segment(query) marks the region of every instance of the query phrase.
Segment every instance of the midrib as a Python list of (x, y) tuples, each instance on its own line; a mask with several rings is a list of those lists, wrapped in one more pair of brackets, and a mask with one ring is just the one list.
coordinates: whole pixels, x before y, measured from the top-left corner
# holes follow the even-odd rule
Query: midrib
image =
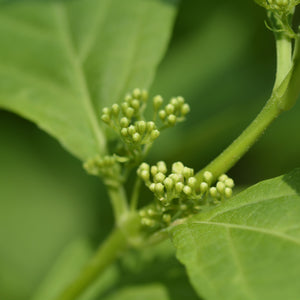
[(74, 46), (72, 42), (68, 19), (67, 11), (62, 3), (57, 3), (53, 5), (60, 25), (59, 27), (62, 28), (62, 40), (64, 44), (74, 68), (74, 77), (76, 78), (76, 82), (81, 91), (81, 95), (84, 107), (88, 116), (88, 119), (95, 138), (98, 150), (100, 155), (104, 155), (106, 152), (106, 142), (105, 136), (102, 131), (100, 127), (98, 119), (96, 115), (95, 110), (87, 84), (85, 76), (79, 59), (76, 53)]

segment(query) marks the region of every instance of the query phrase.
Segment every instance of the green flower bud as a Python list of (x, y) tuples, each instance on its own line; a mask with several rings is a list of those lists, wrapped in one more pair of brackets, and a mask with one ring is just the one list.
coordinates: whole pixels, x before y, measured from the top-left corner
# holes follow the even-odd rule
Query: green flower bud
[(226, 187), (224, 183), (219, 181), (216, 186), (217, 189), (219, 193), (223, 194), (225, 190), (225, 186)]
[(169, 126), (174, 126), (176, 124), (177, 118), (175, 115), (171, 114), (167, 117), (167, 120)]
[(122, 110), (125, 115), (128, 108), (129, 108), (129, 104), (127, 102), (123, 102), (121, 105)]
[(158, 169), (157, 166), (152, 166), (151, 169), (151, 173), (153, 177), (158, 173)]
[(129, 109), (128, 107), (124, 113), (126, 116), (127, 117), (130, 119), (133, 117), (134, 113), (134, 109), (131, 107), (129, 107)]
[(157, 183), (162, 183), (164, 180), (166, 176), (162, 173), (161, 172), (157, 173), (154, 177), (154, 182)]
[(180, 180), (181, 178), (176, 174), (170, 174), (168, 177), (173, 180), (174, 183), (176, 183), (180, 181), (182, 180)]
[(219, 176), (218, 180), (222, 182), (226, 182), (224, 181), (229, 178), (228, 177), (226, 174), (221, 174), (223, 175)]
[(190, 106), (187, 104), (183, 104), (183, 106), (181, 108), (181, 113), (183, 116), (187, 115), (190, 111)]
[(140, 177), (146, 182), (150, 179), (150, 175), (149, 170), (143, 170), (142, 172), (141, 170)]
[(120, 108), (118, 104), (113, 104), (112, 107), (112, 113), (116, 116), (119, 114), (120, 110)]
[(159, 172), (160, 172), (165, 174), (167, 172), (167, 168), (165, 162), (163, 161), (159, 161), (157, 164), (157, 165)]
[(177, 101), (180, 107), (181, 106), (183, 105), (185, 101), (183, 97), (182, 96), (178, 96), (177, 99)]
[(168, 104), (167, 106), (166, 104), (165, 110), (168, 115), (170, 115), (174, 113), (175, 109), (175, 108), (172, 104)]
[(150, 132), (154, 130), (155, 128), (156, 127), (154, 122), (150, 121), (148, 122), (147, 123), (147, 130)]
[(132, 138), (135, 143), (137, 143), (141, 141), (141, 135), (140, 134), (136, 132), (136, 133), (133, 134)]
[(164, 192), (164, 185), (161, 183), (156, 183), (155, 186), (155, 192), (158, 194), (163, 194)]
[(181, 182), (177, 182), (175, 186), (175, 189), (177, 193), (181, 193), (184, 187), (184, 184)]
[(163, 183), (164, 183), (166, 189), (169, 191), (173, 188), (174, 184), (173, 180), (171, 178), (167, 177), (164, 181)]
[(192, 168), (184, 167), (182, 173), (185, 178), (188, 178), (194, 175), (194, 170)]
[(188, 196), (192, 194), (192, 190), (190, 186), (186, 185), (185, 187), (184, 185), (183, 192)]
[(209, 190), (211, 196), (213, 197), (217, 197), (218, 196), (218, 192), (216, 188), (217, 187), (211, 187)]
[(126, 103), (127, 101), (128, 103), (131, 102), (132, 98), (133, 97), (129, 94), (127, 94), (124, 99)]
[(151, 217), (155, 216), (156, 214), (156, 212), (151, 208), (150, 207), (147, 211), (147, 214)]
[(141, 97), (140, 97), (143, 102), (146, 102), (148, 98), (148, 94), (147, 90), (142, 90), (141, 95)]
[(103, 114), (101, 117), (102, 121), (107, 124), (109, 124), (111, 120), (110, 119), (109, 115), (107, 114)]
[(168, 224), (171, 222), (171, 215), (167, 214), (164, 214), (163, 217), (162, 216), (164, 222)]
[(157, 111), (161, 106), (163, 102), (163, 98), (159, 95), (158, 95), (154, 97), (153, 100), (153, 105), (155, 110)]
[(144, 170), (150, 170), (150, 168), (149, 164), (148, 164), (144, 162), (144, 163), (141, 164), (139, 168), (139, 169)]
[(121, 134), (123, 137), (127, 137), (129, 135), (128, 130), (127, 128), (122, 128), (121, 130)]
[(176, 162), (172, 164), (172, 173), (181, 174), (183, 172), (184, 166), (181, 162)]
[(200, 189), (201, 193), (205, 193), (208, 189), (208, 184), (205, 182), (201, 182), (200, 187)]
[(155, 192), (155, 189), (156, 185), (157, 184), (154, 183), (150, 184), (149, 189), (153, 192)]
[(130, 123), (128, 119), (129, 118), (124, 117), (123, 118), (122, 117), (120, 121), (120, 125), (123, 129), (124, 128), (128, 127)]
[(136, 129), (134, 125), (130, 125), (128, 128), (128, 133), (133, 136), (136, 132)]
[(175, 109), (179, 106), (179, 102), (178, 102), (177, 98), (172, 98), (170, 102), (170, 104), (174, 106), (175, 108)]
[(143, 209), (139, 211), (140, 218), (141, 217), (146, 217), (147, 216), (147, 212)]
[(203, 175), (203, 177), (206, 183), (207, 181), (208, 185), (209, 183), (210, 185), (213, 180), (213, 174), (211, 172), (207, 171), (205, 171)]
[(159, 114), (159, 117), (162, 121), (165, 120), (165, 119), (167, 115), (166, 111), (164, 110), (160, 110), (158, 116)]
[(181, 204), (180, 206), (180, 210), (184, 211), (187, 210), (188, 206), (185, 204)]
[(111, 110), (107, 107), (105, 107), (102, 109), (102, 113), (105, 114), (110, 115), (111, 114)]
[(131, 102), (131, 107), (135, 109), (133, 110), (138, 110), (140, 107), (140, 103), (137, 99), (133, 99)]
[(190, 188), (195, 188), (195, 187), (197, 183), (197, 181), (195, 177), (189, 177), (187, 182), (188, 186), (192, 187)]
[(224, 193), (227, 198), (230, 198), (232, 195), (232, 189), (228, 187), (226, 187)]
[(154, 220), (146, 218), (142, 218), (141, 220), (141, 224), (145, 226), (152, 227), (154, 227), (156, 223)]
[(159, 130), (156, 129), (152, 131), (150, 135), (152, 141), (159, 137), (160, 133)]
[(137, 131), (141, 134), (144, 134), (145, 130), (146, 132), (146, 127), (147, 125), (145, 121), (139, 121), (137, 122), (136, 123), (136, 127)]
[(139, 98), (141, 95), (141, 90), (139, 88), (135, 88), (132, 93), (133, 97), (135, 98)]
[(233, 188), (234, 187), (234, 183), (233, 179), (229, 178), (227, 179), (226, 179), (224, 183), (225, 183), (226, 187)]

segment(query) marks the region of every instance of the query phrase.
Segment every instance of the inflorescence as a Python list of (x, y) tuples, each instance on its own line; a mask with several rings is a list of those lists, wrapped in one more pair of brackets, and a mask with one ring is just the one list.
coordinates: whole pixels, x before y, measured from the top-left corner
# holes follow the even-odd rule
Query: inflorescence
[(142, 225), (156, 229), (168, 226), (172, 222), (179, 218), (183, 218), (199, 212), (205, 207), (218, 204), (231, 196), (234, 185), (234, 181), (224, 174), (219, 177), (217, 182), (213, 187), (214, 175), (210, 172), (206, 171), (203, 176), (203, 181), (199, 182), (194, 175), (194, 170), (185, 166), (180, 162), (173, 163), (171, 173), (167, 176), (167, 168), (165, 162), (161, 161), (151, 167), (145, 163), (141, 164), (137, 171), (138, 176), (144, 181), (146, 185), (154, 194), (156, 199), (155, 203), (140, 211), (140, 215), (142, 219)]
[(268, 10), (269, 10), (282, 13), (291, 13), (291, 12), (295, 6), (297, 6), (300, 2), (299, 0), (255, 0), (258, 4), (264, 7)]
[(114, 104), (110, 107), (103, 108), (101, 118), (103, 122), (109, 126), (116, 134), (119, 140), (111, 156), (93, 158), (87, 161), (84, 165), (85, 169), (91, 174), (106, 177), (115, 178), (117, 172), (120, 168), (120, 163), (129, 164), (131, 167), (140, 163), (146, 155), (152, 144), (160, 135), (161, 130), (173, 126), (177, 123), (185, 120), (185, 116), (189, 113), (190, 107), (185, 101), (183, 97), (174, 97), (162, 108), (164, 100), (159, 94), (152, 99), (153, 110), (154, 112), (151, 120), (147, 121), (144, 116), (144, 112), (146, 108), (148, 100), (148, 92), (137, 88), (131, 93), (126, 96), (121, 104)]

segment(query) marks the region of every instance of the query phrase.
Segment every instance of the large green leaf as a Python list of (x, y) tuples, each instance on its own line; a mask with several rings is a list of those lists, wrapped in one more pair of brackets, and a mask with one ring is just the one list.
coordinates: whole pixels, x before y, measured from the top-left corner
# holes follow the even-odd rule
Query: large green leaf
[(143, 1), (103, 0), (33, 1), (3, 3), (0, 8), (0, 107), (13, 111), (31, 120), (60, 141), (72, 153), (83, 160), (98, 153), (105, 154), (106, 144), (105, 137), (99, 121), (100, 112), (103, 105), (120, 100), (127, 91), (135, 87), (147, 88), (152, 80), (156, 67), (160, 60), (166, 47), (175, 13), (177, 0), (149, 0)]
[(300, 293), (299, 277), (300, 271), (300, 168), (284, 176), (262, 182), (248, 189), (221, 206), (209, 212), (197, 215), (183, 224), (176, 226), (172, 231), (173, 240), (177, 250), (177, 257), (186, 267), (191, 281), (198, 294), (209, 300), (279, 300), (283, 299), (298, 300)]

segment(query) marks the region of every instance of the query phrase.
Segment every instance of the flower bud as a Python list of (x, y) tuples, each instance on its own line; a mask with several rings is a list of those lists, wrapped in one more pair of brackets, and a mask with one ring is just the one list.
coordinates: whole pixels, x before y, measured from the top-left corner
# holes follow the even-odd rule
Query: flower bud
[(229, 179), (226, 179), (224, 183), (225, 183), (226, 187), (233, 188), (234, 186), (234, 182), (231, 178), (227, 178)]
[(153, 177), (158, 173), (158, 169), (157, 166), (152, 166), (151, 169), (151, 173)]
[(161, 106), (163, 102), (163, 98), (159, 95), (158, 95), (154, 97), (153, 100), (153, 105), (155, 110), (157, 111)]
[(108, 114), (103, 114), (101, 117), (102, 121), (107, 124), (111, 123), (110, 122), (110, 118)]
[(187, 182), (188, 184), (188, 186), (192, 187), (190, 188), (195, 188), (195, 187), (197, 183), (197, 181), (195, 177), (190, 177)]
[(171, 114), (167, 117), (167, 120), (169, 126), (174, 126), (176, 124), (177, 118), (175, 115)]
[(135, 88), (132, 93), (133, 97), (135, 98), (139, 98), (141, 95), (141, 90), (139, 88)]
[(149, 170), (147, 171), (148, 170), (143, 170), (140, 174), (140, 176), (143, 180), (147, 182), (149, 180), (150, 176)]
[(159, 137), (160, 133), (159, 130), (156, 129), (152, 131), (150, 135), (152, 141)]
[(104, 107), (102, 110), (102, 113), (105, 114), (110, 115), (111, 113), (110, 109), (108, 107)]
[(154, 130), (155, 128), (156, 127), (154, 122), (150, 121), (148, 122), (147, 123), (147, 130), (150, 132)]
[(213, 197), (217, 197), (218, 196), (218, 192), (216, 188), (217, 187), (211, 187), (209, 190), (211, 196)]
[(181, 113), (183, 116), (187, 115), (190, 111), (190, 106), (187, 104), (183, 104), (183, 106), (181, 108)]
[(169, 214), (164, 214), (163, 217), (163, 221), (168, 224), (171, 222), (171, 215)]
[(112, 113), (116, 116), (119, 114), (120, 110), (120, 108), (118, 104), (113, 104), (112, 107)]
[(160, 110), (158, 116), (159, 114), (159, 118), (162, 120), (166, 120), (165, 119), (167, 115), (166, 111), (164, 110)]
[(194, 175), (194, 170), (192, 168), (184, 167), (182, 173), (185, 178), (188, 178)]
[(147, 126), (145, 121), (138, 121), (137, 123), (136, 121), (136, 126), (137, 130), (140, 134), (144, 134), (145, 130), (146, 130), (146, 126)]
[(177, 182), (175, 186), (175, 189), (177, 193), (181, 193), (184, 187), (184, 184), (181, 182)]
[(136, 129), (134, 125), (130, 125), (128, 128), (128, 133), (133, 136), (136, 132)]
[(122, 128), (121, 130), (121, 134), (123, 137), (127, 137), (129, 134), (128, 133), (128, 129), (126, 128)]
[(226, 187), (224, 183), (219, 181), (216, 186), (217, 189), (219, 193), (223, 194), (225, 190), (225, 186)]
[(162, 183), (156, 183), (155, 186), (155, 192), (159, 194), (162, 194), (164, 191), (164, 187)]
[(127, 118), (131, 119), (133, 117), (134, 113), (134, 109), (132, 107), (128, 107), (124, 113), (125, 114)]
[(208, 189), (208, 184), (205, 182), (201, 182), (200, 187), (200, 189), (201, 193), (205, 193)]
[(143, 102), (146, 102), (148, 98), (148, 94), (147, 90), (142, 90), (141, 95), (140, 97)]
[(137, 99), (133, 99), (131, 102), (131, 107), (135, 110), (137, 111), (140, 107), (140, 103)]
[(159, 172), (160, 172), (165, 174), (167, 172), (167, 168), (165, 162), (163, 161), (159, 161), (157, 164), (157, 165)]
[(120, 126), (123, 128), (128, 127), (130, 122), (129, 122), (128, 118), (124, 117), (120, 119)]
[(224, 193), (227, 198), (230, 198), (232, 195), (232, 189), (228, 187), (226, 187)]
[(209, 184), (211, 184), (211, 183), (213, 180), (213, 174), (211, 172), (207, 171), (205, 171), (203, 175), (203, 178), (205, 181), (206, 182)]
[(170, 191), (173, 187), (174, 185), (174, 183), (172, 179), (168, 177), (164, 180), (163, 184), (164, 183), (166, 189)]
[(172, 164), (172, 173), (181, 174), (183, 172), (184, 166), (181, 162), (176, 162)]
[(168, 115), (173, 114), (175, 110), (175, 108), (172, 104), (168, 104), (167, 106), (166, 104), (165, 110)]
[(166, 176), (162, 173), (161, 172), (157, 173), (154, 177), (154, 182), (157, 183), (162, 183), (164, 180)]
[(133, 134), (132, 138), (135, 143), (138, 143), (141, 139), (141, 135), (140, 134), (136, 132), (136, 133)]
[(188, 196), (192, 194), (192, 190), (190, 186), (186, 185), (185, 187), (184, 185), (183, 192)]

